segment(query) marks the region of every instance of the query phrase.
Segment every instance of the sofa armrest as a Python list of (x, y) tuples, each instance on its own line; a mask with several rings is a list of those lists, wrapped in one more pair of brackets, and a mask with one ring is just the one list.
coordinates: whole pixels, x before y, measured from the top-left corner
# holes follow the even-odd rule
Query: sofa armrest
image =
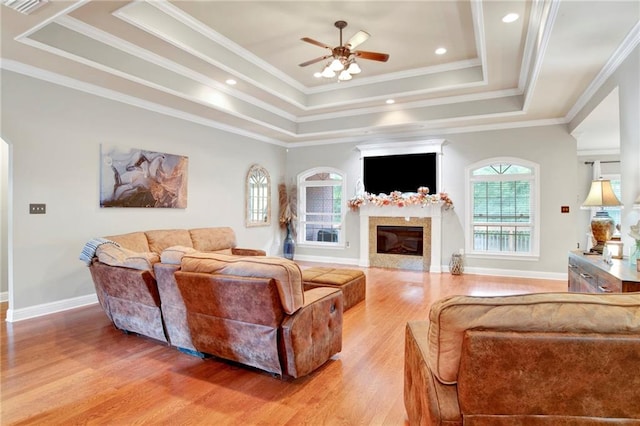
[(231, 249), (233, 255), (246, 256), (266, 256), (266, 251), (258, 249), (254, 249), (238, 248), (237, 247)]
[(456, 384), (443, 384), (435, 376), (427, 364), (429, 321), (412, 321), (407, 323), (405, 333), (404, 396), (405, 409), (408, 415), (409, 425), (462, 425), (462, 418), (458, 402)]
[(322, 365), (332, 356), (342, 350), (342, 343), (343, 300), (341, 290), (327, 287), (322, 287), (309, 290), (304, 293), (305, 304), (297, 311), (283, 320), (282, 327), (282, 349), (284, 370), (290, 377), (300, 377), (310, 373)]

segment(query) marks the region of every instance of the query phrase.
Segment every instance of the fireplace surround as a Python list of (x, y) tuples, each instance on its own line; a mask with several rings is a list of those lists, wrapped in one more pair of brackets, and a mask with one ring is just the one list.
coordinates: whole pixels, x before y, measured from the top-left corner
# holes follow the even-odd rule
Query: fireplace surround
[[(441, 260), (441, 232), (442, 224), (440, 204), (421, 206), (386, 206), (366, 205), (360, 206), (359, 212), (360, 216), (360, 254), (359, 265), (365, 267), (372, 266), (425, 271), (442, 273)], [(377, 226), (402, 227), (422, 227), (422, 256), (400, 254), (378, 253), (378, 241)]]

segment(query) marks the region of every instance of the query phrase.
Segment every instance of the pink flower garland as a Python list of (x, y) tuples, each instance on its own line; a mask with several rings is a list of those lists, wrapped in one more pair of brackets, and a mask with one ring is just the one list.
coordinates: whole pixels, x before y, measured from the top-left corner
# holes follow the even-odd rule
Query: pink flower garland
[(385, 194), (374, 195), (366, 192), (362, 195), (358, 195), (348, 200), (348, 206), (353, 210), (357, 210), (361, 205), (370, 204), (377, 206), (396, 206), (401, 207), (413, 205), (425, 206), (431, 204), (440, 204), (446, 209), (453, 209), (453, 203), (447, 193), (442, 192), (438, 194), (434, 194), (430, 195), (428, 187), (419, 187), (417, 193), (402, 193), (398, 191), (392, 191), (389, 195)]

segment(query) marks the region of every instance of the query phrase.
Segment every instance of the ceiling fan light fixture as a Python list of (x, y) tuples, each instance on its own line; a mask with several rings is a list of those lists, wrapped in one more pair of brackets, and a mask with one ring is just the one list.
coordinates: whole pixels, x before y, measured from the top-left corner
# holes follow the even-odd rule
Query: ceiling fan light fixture
[(302, 41), (327, 49), (331, 53), (300, 63), (299, 66), (303, 67), (329, 59), (329, 62), (325, 64), (321, 72), (314, 73), (315, 77), (322, 77), (328, 79), (334, 78), (338, 74), (338, 81), (347, 81), (352, 79), (353, 75), (360, 74), (362, 71), (354, 59), (357, 58), (382, 62), (386, 62), (389, 58), (389, 54), (369, 51), (359, 51), (354, 49), (369, 38), (370, 34), (361, 30), (352, 37), (347, 43), (343, 44), (343, 30), (347, 25), (347, 21), (335, 21), (334, 26), (340, 30), (340, 45), (333, 47), (308, 37), (301, 38)]
[(336, 76), (336, 73), (329, 65), (325, 67), (321, 74), (323, 78), (332, 78)]
[(352, 79), (352, 75), (346, 70), (343, 70), (339, 75), (338, 80), (343, 81), (347, 81)]
[(352, 75), (359, 74), (361, 71), (361, 69), (358, 64), (354, 61), (352, 61), (347, 69), (348, 73)]
[(344, 69), (344, 65), (341, 60), (340, 58), (336, 58), (330, 63), (330, 67), (333, 71), (337, 72), (340, 71)]

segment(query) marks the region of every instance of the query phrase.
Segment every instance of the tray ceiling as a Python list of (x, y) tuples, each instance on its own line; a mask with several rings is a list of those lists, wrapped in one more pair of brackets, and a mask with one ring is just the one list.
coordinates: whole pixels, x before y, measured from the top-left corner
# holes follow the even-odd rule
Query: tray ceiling
[[(637, 1), (355, 1), (335, 2), (313, 1), (110, 1), (50, 2), (26, 16), (2, 6), (2, 68), (271, 143), (287, 146), (353, 141), (404, 140), (463, 131), (568, 122), (631, 49), (638, 44), (640, 5)], [(356, 49), (389, 53), (389, 62), (357, 60), (363, 72), (346, 83), (313, 77), (326, 61), (302, 68), (297, 64), (328, 54), (329, 50), (299, 40), (306, 36), (335, 47), (340, 41), (334, 21), (347, 20), (343, 42), (362, 29), (372, 36)], [(519, 19), (512, 23), (501, 22), (506, 13), (518, 13)], [(447, 48), (445, 55), (434, 54), (437, 47)], [(226, 83), (229, 78), (237, 82), (233, 86)]]

